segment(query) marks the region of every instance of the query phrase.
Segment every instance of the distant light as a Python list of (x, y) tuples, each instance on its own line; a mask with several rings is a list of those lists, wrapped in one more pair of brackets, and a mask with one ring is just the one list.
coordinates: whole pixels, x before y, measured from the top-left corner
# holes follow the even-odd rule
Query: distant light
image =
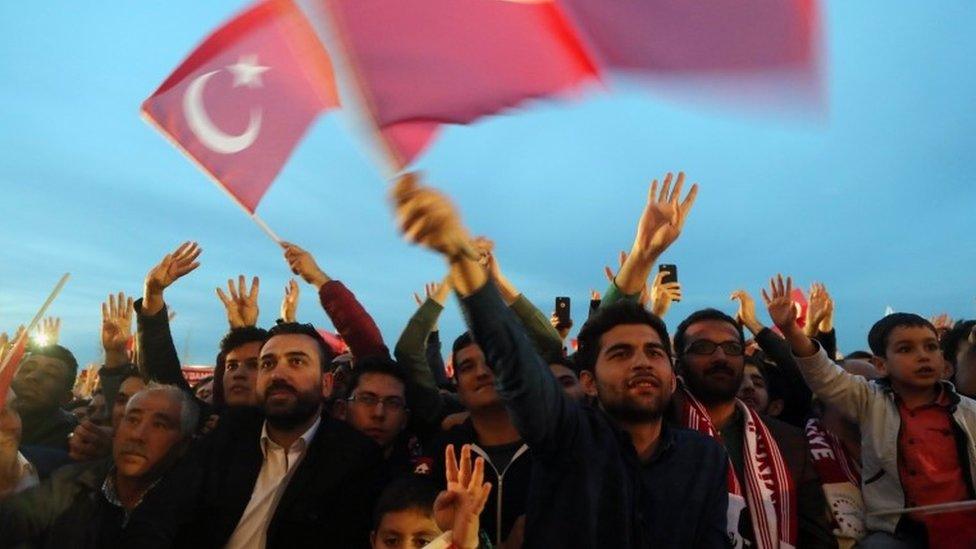
[(49, 339), (47, 335), (43, 334), (38, 334), (33, 336), (33, 340), (36, 346), (43, 347), (47, 346), (49, 343)]

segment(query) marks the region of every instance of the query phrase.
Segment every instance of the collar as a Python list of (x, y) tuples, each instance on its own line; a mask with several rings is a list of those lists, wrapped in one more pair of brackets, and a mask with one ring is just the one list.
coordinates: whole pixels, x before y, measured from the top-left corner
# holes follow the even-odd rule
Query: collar
[[(308, 448), (318, 429), (321, 423), (321, 414), (316, 419), (316, 420), (293, 444), (291, 448), (286, 449), (289, 453), (293, 450), (303, 452)], [(263, 424), (260, 439), (260, 446), (263, 456), (267, 457), (267, 448), (269, 444), (281, 447), (272, 440), (268, 434), (266, 419)]]
[(940, 381), (938, 384), (938, 391), (936, 397), (932, 402), (910, 409), (905, 405), (903, 399), (891, 389), (889, 389), (899, 407), (902, 407), (909, 411), (917, 410), (923, 408), (936, 406), (948, 409), (953, 412), (960, 401), (959, 395), (955, 392), (951, 383), (946, 381)]
[[(132, 510), (126, 509), (118, 496), (116, 487), (115, 478), (116, 468), (113, 466), (109, 471), (102, 485), (101, 491), (108, 503), (118, 508), (123, 512), (124, 516), (122, 526), (126, 526)], [(150, 484), (147, 488), (140, 496), (133, 509), (137, 508), (142, 502), (146, 496), (160, 481), (162, 476)]]

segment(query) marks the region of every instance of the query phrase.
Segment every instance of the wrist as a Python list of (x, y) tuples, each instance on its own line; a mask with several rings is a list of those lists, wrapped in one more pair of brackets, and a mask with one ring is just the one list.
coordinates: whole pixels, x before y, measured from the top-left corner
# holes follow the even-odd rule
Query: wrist
[(104, 367), (111, 369), (125, 364), (129, 362), (127, 350), (123, 349), (105, 349), (105, 362)]
[(761, 332), (765, 327), (758, 320), (754, 319), (743, 319), (742, 323), (749, 331), (754, 336)]

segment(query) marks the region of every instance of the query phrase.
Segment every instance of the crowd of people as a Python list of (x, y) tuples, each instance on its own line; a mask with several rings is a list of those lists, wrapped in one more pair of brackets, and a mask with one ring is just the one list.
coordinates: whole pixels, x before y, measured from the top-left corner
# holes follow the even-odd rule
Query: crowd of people
[[(797, 311), (791, 278), (776, 274), (760, 294), (771, 324), (764, 325), (752, 295), (737, 289), (735, 317), (711, 307), (666, 324), (662, 319), (682, 290), (651, 271), (688, 221), (699, 189), (680, 174), (652, 182), (631, 249), (592, 308), (574, 343), (567, 346), (568, 324), (542, 313), (504, 274), (492, 241), (471, 234), (450, 199), (408, 173), (391, 190), (395, 214), (406, 241), (429, 248), (445, 261), (445, 279), (428, 287), (391, 351), (375, 323), (347, 286), (326, 274), (306, 249), (282, 243), (288, 268), (314, 288), (339, 337), (297, 321), (298, 283), (287, 286), (278, 321), (267, 329), (258, 326), (259, 279), (234, 278), (216, 292), (227, 313), (229, 332), (217, 345), (215, 374), (193, 387), (186, 381), (172, 337), (165, 295), (201, 263), (201, 248), (185, 242), (148, 271), (140, 299), (113, 293), (102, 306), (104, 365), (83, 380), (73, 353), (56, 343), (56, 326), (47, 325), (48, 341), (33, 343), (22, 357), (0, 415), (0, 547), (306, 547), (371, 548), (798, 547), (976, 547), (976, 358), (976, 321), (929, 320), (913, 313), (892, 313), (878, 320), (866, 336), (868, 350), (840, 354), (836, 341), (832, 298), (824, 284), (813, 285), (805, 313)], [(468, 329), (444, 353), (437, 321), (451, 292), (456, 293)]]

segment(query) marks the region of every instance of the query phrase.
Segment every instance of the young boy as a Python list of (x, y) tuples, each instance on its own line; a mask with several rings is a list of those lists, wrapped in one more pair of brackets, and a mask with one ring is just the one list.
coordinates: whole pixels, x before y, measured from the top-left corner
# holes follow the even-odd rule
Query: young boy
[(418, 476), (403, 477), (389, 484), (384, 490), (377, 502), (370, 539), (371, 549), (476, 549), (480, 546), (479, 516), (485, 505), (491, 485), (484, 482), (484, 458), (471, 459), (471, 447), (466, 445), (462, 448), (460, 466), (450, 444), (445, 451), (445, 466), (448, 489), (439, 493), (436, 486), (429, 478)]
[(833, 362), (819, 346), (805, 335), (795, 323), (795, 310), (791, 302), (792, 281), (779, 276), (771, 285), (771, 295), (763, 292), (771, 317), (789, 342), (805, 379), (818, 398), (837, 409), (860, 427), (862, 443), (862, 490), (867, 513), (867, 527), (871, 534), (862, 541), (861, 547), (926, 547), (966, 547), (976, 546), (976, 513), (973, 509), (927, 514), (916, 512), (905, 513), (902, 509), (973, 500), (976, 457), (976, 401), (957, 394), (950, 383), (942, 381), (945, 366), (934, 325), (918, 315), (903, 313), (888, 315), (873, 326), (868, 337), (875, 365), (885, 377), (875, 382), (849, 374)]

